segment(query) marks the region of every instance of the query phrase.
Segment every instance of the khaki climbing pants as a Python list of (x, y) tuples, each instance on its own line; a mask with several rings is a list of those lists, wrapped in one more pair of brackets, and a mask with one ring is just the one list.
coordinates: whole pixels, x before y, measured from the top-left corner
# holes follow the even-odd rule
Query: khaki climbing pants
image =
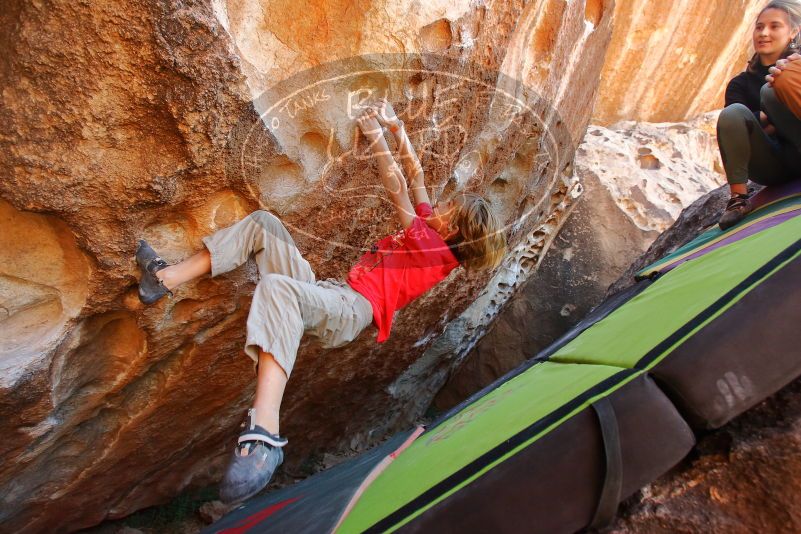
[(254, 292), (247, 322), (246, 354), (258, 363), (260, 349), (272, 355), (290, 377), (302, 335), (306, 332), (319, 338), (323, 347), (334, 348), (352, 341), (371, 323), (373, 315), (370, 302), (346, 283), (331, 279), (318, 281), (307, 260), (303, 258), (287, 230), (277, 217), (266, 211), (256, 211), (233, 225), (202, 239), (211, 256), (211, 275), (216, 276), (240, 266), (253, 256), (258, 267), (260, 280)]

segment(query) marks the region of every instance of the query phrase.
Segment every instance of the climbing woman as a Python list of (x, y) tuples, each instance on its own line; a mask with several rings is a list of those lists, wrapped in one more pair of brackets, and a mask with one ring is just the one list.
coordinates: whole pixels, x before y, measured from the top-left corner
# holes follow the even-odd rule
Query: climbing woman
[(752, 210), (749, 200), (748, 180), (764, 185), (776, 185), (801, 177), (801, 121), (780, 102), (773, 88), (765, 83), (766, 77), (777, 70), (770, 68), (801, 57), (796, 53), (799, 49), (801, 22), (801, 3), (794, 0), (773, 0), (768, 3), (758, 15), (753, 32), (754, 55), (749, 62), (746, 70), (735, 77), (728, 84), (725, 95), (725, 107), (718, 118), (717, 135), (727, 180), (730, 187), (731, 197), (719, 222), (720, 228), (725, 230), (741, 221)]
[[(460, 265), (469, 272), (498, 266), (506, 250), (506, 237), (488, 202), (476, 194), (462, 192), (431, 206), (425, 185), (422, 168), (401, 121), (385, 99), (360, 114), (357, 122), (379, 167), (379, 175), (403, 229), (377, 242), (352, 268), (344, 282), (332, 279), (318, 281), (309, 263), (302, 256), (282, 222), (268, 211), (257, 211), (231, 226), (202, 239), (206, 248), (176, 265), (169, 265), (145, 242), (141, 240), (135, 257), (141, 270), (139, 297), (146, 304), (153, 303), (183, 283), (208, 273), (216, 277), (254, 258), (259, 272), (259, 281), (255, 289), (249, 313), (244, 351), (256, 363), (256, 395), (220, 486), (220, 498), (227, 503), (241, 502), (264, 488), (283, 459), (283, 448), (288, 441), (279, 434), (279, 411), (286, 384), (292, 370), (303, 332), (319, 338), (323, 347), (339, 347), (355, 339), (372, 321), (378, 328), (377, 342), (384, 342), (389, 335), (394, 313), (430, 289)], [(385, 128), (392, 132), (409, 183), (393, 158), (384, 136)], [(410, 189), (414, 200), (414, 209), (409, 197)]]

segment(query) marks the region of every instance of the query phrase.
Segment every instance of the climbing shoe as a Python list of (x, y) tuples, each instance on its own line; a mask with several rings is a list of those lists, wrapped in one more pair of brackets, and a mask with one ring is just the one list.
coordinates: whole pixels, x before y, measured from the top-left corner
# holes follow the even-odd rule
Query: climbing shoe
[(145, 304), (151, 304), (168, 294), (172, 297), (172, 292), (166, 288), (160, 279), (156, 276), (156, 272), (169, 266), (144, 240), (140, 240), (135, 256), (141, 272), (138, 294), (141, 302)]
[(735, 225), (745, 218), (752, 209), (748, 194), (734, 194), (730, 199), (723, 214), (718, 223), (721, 230), (725, 230)]
[(283, 448), (287, 442), (285, 438), (269, 432), (254, 422), (255, 410), (250, 409), (246, 420), (223, 479), (220, 484), (220, 500), (227, 504), (242, 502), (256, 494), (268, 484), (277, 468), (283, 461)]

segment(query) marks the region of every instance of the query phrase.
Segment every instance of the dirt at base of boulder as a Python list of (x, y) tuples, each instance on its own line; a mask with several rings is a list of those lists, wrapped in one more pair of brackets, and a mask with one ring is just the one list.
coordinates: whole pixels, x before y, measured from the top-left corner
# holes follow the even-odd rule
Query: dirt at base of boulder
[(621, 505), (619, 518), (604, 534), (725, 532), (731, 534), (760, 532), (783, 533), (801, 532), (801, 400), (801, 378), (789, 385), (773, 396), (720, 429), (702, 435), (692, 454), (670, 472), (636, 494)]

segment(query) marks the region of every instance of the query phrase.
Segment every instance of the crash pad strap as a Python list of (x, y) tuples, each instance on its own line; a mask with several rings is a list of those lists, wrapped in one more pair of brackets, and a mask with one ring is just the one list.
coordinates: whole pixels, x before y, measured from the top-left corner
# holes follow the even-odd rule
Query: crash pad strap
[(616, 514), (622, 491), (622, 456), (621, 452), (619, 430), (615, 413), (608, 397), (604, 397), (591, 404), (598, 417), (604, 445), (606, 465), (605, 476), (600, 498), (593, 518), (590, 525), (591, 529), (598, 529), (609, 525)]

